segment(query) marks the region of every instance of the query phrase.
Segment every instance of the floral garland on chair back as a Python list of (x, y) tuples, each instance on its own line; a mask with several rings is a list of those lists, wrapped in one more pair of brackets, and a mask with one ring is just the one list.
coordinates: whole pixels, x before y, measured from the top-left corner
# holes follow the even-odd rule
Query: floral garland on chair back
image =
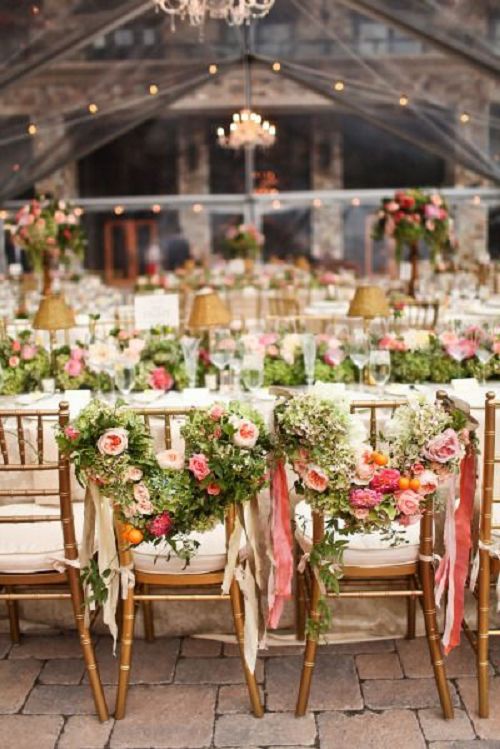
[[(417, 401), (398, 407), (388, 422), (381, 438), (382, 450), (374, 450), (366, 441), (366, 432), (359, 414), (351, 414), (348, 403), (342, 400), (332, 401), (307, 394), (294, 397), (277, 407), (278, 442), (297, 475), (295, 490), (314, 510), (325, 514), (325, 536), (308, 551), (311, 565), (315, 568), (323, 587), (338, 593), (343, 551), (347, 542), (342, 538), (349, 534), (381, 531), (398, 542), (398, 526), (403, 527), (419, 521), (428, 503), (433, 500), (438, 489), (452, 475), (458, 473), (461, 460), (470, 437), (465, 425), (467, 419), (457, 410), (449, 413), (440, 405)], [(330, 621), (329, 610), (323, 597), (320, 602), (320, 625), (309, 622), (309, 631), (316, 636), (328, 629)]]
[(56, 434), (59, 448), (72, 459), (79, 482), (87, 488), (86, 507), (86, 526), (89, 507), (106, 505), (96, 529), (107, 534), (107, 539), (98, 538), (98, 562), (93, 561), (93, 544), (81, 556), (87, 563), (82, 571), (90, 602), (105, 604), (108, 608), (106, 623), (116, 632), (114, 619), (120, 570), (113, 536), (113, 552), (107, 553), (115, 508), (123, 525), (123, 538), (131, 547), (145, 541), (166, 545), (188, 564), (199, 544), (188, 537), (191, 532), (207, 530), (222, 520), (229, 506), (249, 501), (266, 485), (268, 478), (269, 435), (260, 416), (245, 404), (234, 402), (227, 405), (216, 404), (209, 409), (190, 410), (180, 431), (185, 443), (185, 451), (167, 449), (155, 454), (152, 436), (142, 417), (119, 402), (114, 406), (93, 400), (72, 423)]

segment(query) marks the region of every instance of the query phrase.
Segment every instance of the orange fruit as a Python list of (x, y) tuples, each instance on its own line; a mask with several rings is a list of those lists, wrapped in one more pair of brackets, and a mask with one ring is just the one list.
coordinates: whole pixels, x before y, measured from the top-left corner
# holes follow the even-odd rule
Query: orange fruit
[(381, 466), (385, 466), (388, 462), (388, 457), (385, 455), (377, 452), (373, 454), (373, 459), (376, 465)]
[(409, 488), (415, 491), (417, 491), (420, 487), (420, 481), (418, 478), (414, 478), (410, 480)]
[(128, 536), (128, 540), (132, 545), (136, 545), (142, 542), (144, 535), (141, 530), (140, 530), (136, 528), (131, 528), (133, 529), (129, 531)]
[(410, 486), (410, 479), (407, 477), (403, 477), (403, 476), (399, 478), (399, 488), (402, 490), (407, 490)]
[(128, 540), (128, 536), (133, 527), (131, 524), (127, 523), (122, 525), (121, 530), (122, 539), (125, 541)]

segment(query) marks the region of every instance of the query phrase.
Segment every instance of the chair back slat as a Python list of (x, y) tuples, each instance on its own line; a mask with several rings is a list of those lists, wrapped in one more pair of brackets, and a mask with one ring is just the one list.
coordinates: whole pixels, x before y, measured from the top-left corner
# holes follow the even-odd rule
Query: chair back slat
[(3, 420), (0, 416), (0, 449), (4, 465), (9, 465), (9, 454), (6, 439), (4, 425)]
[(23, 417), (19, 413), (16, 417), (17, 425), (17, 430), (19, 455), (22, 466), (26, 463), (26, 443), (23, 425)]
[(373, 449), (376, 449), (378, 439), (378, 421), (377, 417), (380, 412), (388, 410), (392, 413), (400, 406), (407, 404), (407, 399), (394, 399), (396, 400), (372, 401), (351, 401), (350, 408), (351, 413), (365, 410), (369, 410), (369, 426), (370, 444)]
[(39, 414), (37, 417), (37, 453), (38, 463), (40, 466), (43, 462), (44, 452), (44, 443), (43, 422), (42, 418)]

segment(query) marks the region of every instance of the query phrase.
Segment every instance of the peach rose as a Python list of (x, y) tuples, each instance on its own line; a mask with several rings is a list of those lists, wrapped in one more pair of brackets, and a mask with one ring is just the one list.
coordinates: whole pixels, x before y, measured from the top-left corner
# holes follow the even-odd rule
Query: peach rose
[(235, 425), (236, 431), (233, 436), (233, 441), (236, 446), (246, 448), (253, 448), (257, 442), (259, 435), (259, 430), (253, 422), (247, 419), (242, 419)]
[(182, 452), (172, 449), (168, 449), (157, 453), (156, 458), (161, 469), (182, 470), (184, 466), (184, 455)]
[(452, 428), (448, 428), (441, 434), (430, 440), (424, 449), (423, 453), (429, 460), (440, 463), (445, 463), (459, 456), (461, 452), (461, 448), (457, 434)]
[(329, 481), (325, 472), (317, 465), (310, 464), (307, 467), (304, 474), (303, 479), (306, 486), (311, 489), (318, 492), (324, 492), (328, 485)]
[(221, 490), (220, 486), (216, 483), (215, 482), (211, 482), (207, 487), (207, 493), (212, 496), (217, 496), (219, 495)]
[(225, 413), (225, 411), (224, 407), (220, 404), (214, 404), (210, 410), (209, 413), (210, 418), (214, 421), (220, 421), (220, 420)]
[(423, 496), (434, 493), (438, 487), (439, 481), (438, 476), (432, 471), (427, 469), (419, 474), (420, 486), (418, 490), (418, 493)]
[(124, 477), (126, 481), (135, 482), (140, 481), (143, 475), (142, 469), (133, 466), (129, 466), (125, 472)]
[(97, 448), (102, 455), (107, 455), (115, 457), (123, 453), (128, 447), (128, 432), (122, 428), (117, 428), (113, 429), (108, 429), (102, 434), (97, 443)]
[(376, 467), (372, 460), (373, 450), (363, 450), (358, 457), (355, 470), (355, 476), (354, 483), (368, 483), (373, 478)]
[(198, 481), (201, 481), (207, 477), (211, 472), (211, 471), (208, 465), (208, 461), (205, 455), (201, 453), (202, 454), (193, 454), (189, 461), (189, 469), (193, 474)]
[(148, 489), (146, 485), (142, 483), (138, 483), (134, 485), (133, 491), (134, 499), (136, 500), (139, 514), (150, 514), (153, 512), (153, 508), (152, 504), (150, 500), (150, 494)]
[(400, 491), (395, 494), (397, 500), (396, 504), (398, 509), (401, 514), (410, 516), (415, 515), (420, 512), (420, 506), (421, 496), (411, 489)]

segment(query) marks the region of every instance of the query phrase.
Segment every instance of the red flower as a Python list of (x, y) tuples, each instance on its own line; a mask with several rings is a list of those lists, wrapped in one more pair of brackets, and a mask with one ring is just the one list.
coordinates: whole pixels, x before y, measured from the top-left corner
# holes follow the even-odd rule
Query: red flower
[(174, 379), (170, 373), (163, 366), (155, 368), (149, 375), (148, 384), (154, 389), (168, 391), (173, 387)]
[(160, 537), (169, 535), (172, 530), (173, 526), (173, 522), (170, 514), (165, 510), (161, 515), (159, 515), (152, 520), (148, 525), (148, 529), (151, 534), (156, 537)]

